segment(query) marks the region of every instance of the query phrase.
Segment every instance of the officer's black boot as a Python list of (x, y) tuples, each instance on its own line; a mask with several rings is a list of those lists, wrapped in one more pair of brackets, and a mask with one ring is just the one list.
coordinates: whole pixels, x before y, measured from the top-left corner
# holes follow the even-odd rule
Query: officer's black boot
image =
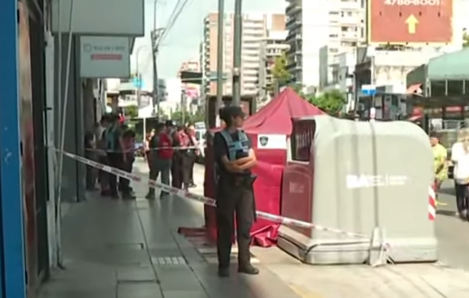
[(250, 264), (240, 264), (238, 268), (238, 272), (250, 275), (255, 275), (259, 274), (259, 269), (258, 269)]
[(230, 274), (229, 267), (219, 267), (218, 269), (218, 273), (219, 277), (229, 277)]

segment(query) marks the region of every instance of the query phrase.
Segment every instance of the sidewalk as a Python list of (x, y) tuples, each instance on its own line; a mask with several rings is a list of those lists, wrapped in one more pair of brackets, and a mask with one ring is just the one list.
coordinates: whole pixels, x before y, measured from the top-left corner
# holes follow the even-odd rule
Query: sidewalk
[[(218, 265), (206, 261), (188, 240), (177, 234), (177, 228), (181, 226), (199, 227), (203, 225), (203, 207), (197, 203), (177, 198), (151, 202), (143, 199), (147, 188), (143, 185), (134, 185), (138, 199), (134, 201), (115, 201), (92, 194), (88, 195), (88, 201), (74, 205), (63, 220), (62, 231), (64, 261), (66, 269), (52, 272), (52, 278), (42, 289), (40, 298), (204, 298), (268, 298), (272, 297), (293, 298), (299, 297), (274, 274), (260, 265), (261, 274), (257, 276), (247, 276), (236, 273), (236, 265), (232, 269), (232, 276), (226, 280), (218, 278), (216, 270)], [(194, 192), (201, 192), (203, 183), (200, 168), (194, 172), (198, 187)], [(146, 175), (146, 163), (139, 161), (136, 166), (136, 171)]]

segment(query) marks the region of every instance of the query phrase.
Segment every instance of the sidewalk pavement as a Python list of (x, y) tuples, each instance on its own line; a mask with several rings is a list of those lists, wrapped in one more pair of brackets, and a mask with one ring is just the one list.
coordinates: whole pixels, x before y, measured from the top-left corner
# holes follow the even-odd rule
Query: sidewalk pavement
[[(257, 276), (249, 276), (236, 273), (236, 265), (232, 269), (232, 277), (225, 279), (217, 278), (217, 264), (207, 262), (190, 242), (176, 233), (178, 227), (183, 226), (199, 227), (203, 225), (203, 207), (197, 203), (174, 197), (163, 200), (148, 201), (143, 198), (146, 192), (146, 185), (133, 185), (138, 200), (133, 201), (113, 200), (90, 193), (86, 202), (75, 204), (63, 220), (62, 229), (62, 239), (65, 270), (53, 271), (51, 279), (41, 290), (40, 298), (196, 298), (268, 298), (272, 297), (295, 298), (300, 297), (274, 274), (260, 265), (261, 274)], [(195, 191), (201, 192), (203, 181), (202, 168), (194, 172), (198, 187)], [(135, 172), (147, 175), (146, 164), (142, 161), (136, 161)]]

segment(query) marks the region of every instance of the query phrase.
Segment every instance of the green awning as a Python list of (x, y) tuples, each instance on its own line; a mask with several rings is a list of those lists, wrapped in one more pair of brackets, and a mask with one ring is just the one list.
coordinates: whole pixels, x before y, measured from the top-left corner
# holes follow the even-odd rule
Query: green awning
[(430, 59), (427, 69), (427, 77), (430, 81), (441, 80), (469, 80), (469, 48), (466, 48), (459, 51), (447, 54)]

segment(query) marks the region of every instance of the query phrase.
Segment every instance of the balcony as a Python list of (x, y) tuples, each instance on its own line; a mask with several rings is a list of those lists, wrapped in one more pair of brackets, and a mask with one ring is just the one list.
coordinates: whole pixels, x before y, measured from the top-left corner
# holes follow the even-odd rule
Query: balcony
[(289, 18), (286, 23), (285, 25), (288, 30), (293, 30), (299, 27), (301, 27), (302, 23), (301, 19), (295, 18)]
[(347, 41), (355, 41), (359, 39), (360, 38), (358, 33), (356, 32), (342, 32), (341, 35), (340, 34), (342, 40)]
[(361, 5), (360, 1), (352, 0), (343, 0), (340, 2), (340, 6), (342, 10), (351, 10), (355, 11), (362, 10), (364, 9), (361, 7)]
[(295, 2), (291, 2), (286, 8), (286, 15), (290, 16), (299, 14), (301, 12), (302, 8), (301, 4)]
[(302, 35), (300, 33), (296, 33), (292, 32), (290, 35), (290, 33), (288, 34), (286, 39), (285, 40), (286, 42), (290, 44), (291, 42), (296, 40), (300, 40), (302, 39)]
[(356, 25), (361, 24), (361, 18), (357, 16), (345, 16), (340, 18), (340, 24), (343, 25)]

